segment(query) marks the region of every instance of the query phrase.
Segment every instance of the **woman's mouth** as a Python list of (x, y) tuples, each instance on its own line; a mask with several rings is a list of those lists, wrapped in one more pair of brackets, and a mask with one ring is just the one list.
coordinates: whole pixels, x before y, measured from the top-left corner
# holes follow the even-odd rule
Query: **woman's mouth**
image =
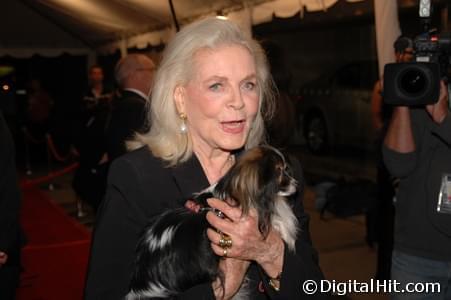
[(245, 124), (246, 124), (245, 120), (237, 120), (235, 121), (227, 121), (221, 122), (222, 128), (223, 131), (227, 133), (234, 134), (238, 134), (243, 132), (245, 128)]

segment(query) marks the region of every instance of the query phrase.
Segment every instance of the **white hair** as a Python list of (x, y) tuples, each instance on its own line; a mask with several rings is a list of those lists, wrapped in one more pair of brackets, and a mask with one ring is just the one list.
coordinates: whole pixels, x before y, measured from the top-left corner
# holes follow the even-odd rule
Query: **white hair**
[(138, 70), (144, 67), (149, 67), (154, 68), (155, 66), (154, 62), (150, 58), (143, 54), (129, 54), (118, 61), (115, 67), (115, 79), (120, 88), (126, 87), (126, 81), (129, 76)]
[(240, 45), (249, 51), (254, 60), (256, 68), (257, 83), (259, 95), (259, 109), (256, 117), (252, 125), (245, 144), (245, 148), (253, 147), (263, 142), (265, 138), (264, 119), (272, 114), (274, 102), (274, 83), (270, 75), (265, 53), (259, 43), (244, 33), (237, 25), (230, 21), (213, 18), (207, 18), (188, 25), (178, 32), (166, 47), (158, 70), (156, 74), (152, 93), (151, 106), (148, 117), (151, 125), (148, 132), (141, 134), (137, 134), (134, 140), (128, 143), (129, 149), (133, 149), (147, 145), (155, 156), (165, 160), (170, 167), (188, 159), (192, 156), (192, 142), (188, 134), (180, 133), (180, 126), (182, 121), (178, 115), (174, 99), (174, 92), (176, 87), (188, 83), (194, 70), (194, 56), (200, 49), (213, 49), (227, 45)]

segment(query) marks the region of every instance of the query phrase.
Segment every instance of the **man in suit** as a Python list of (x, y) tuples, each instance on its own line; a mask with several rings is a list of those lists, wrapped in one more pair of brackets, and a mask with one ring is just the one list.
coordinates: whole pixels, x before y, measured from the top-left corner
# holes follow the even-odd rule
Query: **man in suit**
[(15, 299), (15, 292), (19, 283), (20, 263), (20, 251), (23, 240), (21, 234), (19, 222), (20, 194), (15, 163), (15, 151), (12, 137), (0, 110), (0, 169), (2, 173), (0, 177), (0, 299), (11, 300)]
[(110, 162), (126, 152), (126, 147), (125, 142), (133, 137), (134, 133), (145, 130), (150, 125), (146, 123), (147, 106), (149, 99), (155, 67), (154, 62), (148, 57), (142, 54), (130, 54), (120, 60), (115, 67), (115, 78), (120, 89), (119, 96), (113, 100), (113, 107), (109, 124), (106, 133), (107, 151)]
[[(104, 76), (103, 69), (99, 66), (95, 65), (90, 68), (89, 77), (89, 86), (80, 103), (80, 109), (75, 142), (75, 148), (79, 154), (79, 167), (76, 171), (73, 178), (72, 186), (77, 196), (78, 204), (80, 208), (83, 202), (89, 203), (92, 208), (96, 212), (104, 193), (106, 186), (106, 180), (108, 168), (108, 158), (106, 148), (105, 134), (111, 111), (113, 92), (111, 88), (104, 84)], [(83, 213), (82, 209), (79, 209), (78, 214), (81, 217)]]

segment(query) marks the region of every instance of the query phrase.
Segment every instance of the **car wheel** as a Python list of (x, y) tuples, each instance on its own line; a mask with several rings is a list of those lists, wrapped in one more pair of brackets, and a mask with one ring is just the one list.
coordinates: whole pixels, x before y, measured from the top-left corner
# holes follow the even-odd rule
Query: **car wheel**
[(318, 114), (315, 114), (310, 116), (307, 120), (305, 130), (305, 137), (307, 146), (311, 152), (316, 153), (323, 153), (326, 151), (328, 143), (328, 138), (326, 122), (322, 116)]

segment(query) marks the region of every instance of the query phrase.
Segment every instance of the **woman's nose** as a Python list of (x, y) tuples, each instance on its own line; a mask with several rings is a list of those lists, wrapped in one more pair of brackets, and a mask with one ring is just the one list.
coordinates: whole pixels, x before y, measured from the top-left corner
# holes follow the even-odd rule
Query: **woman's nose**
[(242, 109), (244, 106), (243, 96), (241, 90), (238, 88), (234, 88), (232, 92), (231, 98), (229, 104), (231, 107), (237, 110)]

